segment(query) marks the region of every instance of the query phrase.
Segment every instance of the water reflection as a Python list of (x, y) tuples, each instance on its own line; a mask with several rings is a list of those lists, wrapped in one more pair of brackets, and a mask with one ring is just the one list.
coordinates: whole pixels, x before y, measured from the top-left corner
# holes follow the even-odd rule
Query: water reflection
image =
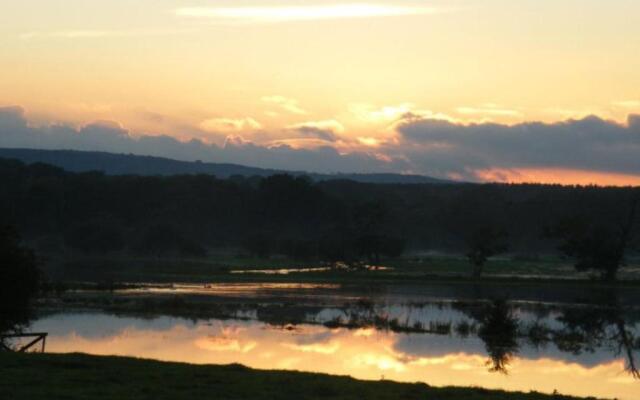
[[(470, 385), (511, 390), (558, 392), (584, 396), (590, 395), (631, 400), (637, 395), (638, 383), (631, 376), (619, 373), (625, 366), (624, 360), (601, 349), (594, 352), (595, 357), (585, 358), (553, 349), (546, 351), (527, 346), (509, 356), (509, 375), (491, 373), (487, 367), (486, 341), (478, 336), (460, 337), (454, 334), (447, 335), (393, 332), (372, 328), (330, 328), (320, 325), (305, 324), (277, 326), (257, 321), (223, 321), (215, 319), (195, 322), (179, 318), (163, 317), (148, 319), (121, 317), (99, 313), (76, 313), (72, 314), (57, 314), (42, 318), (35, 323), (34, 329), (46, 328), (50, 331), (49, 351), (124, 355), (172, 361), (185, 361), (193, 363), (241, 363), (255, 368), (301, 370), (354, 376), (363, 379), (391, 379), (401, 381), (423, 381), (433, 385)], [(501, 318), (503, 310), (493, 309), (495, 315), (485, 316), (484, 323), (492, 324), (495, 317)]]
[(395, 268), (385, 266), (364, 264), (350, 264), (337, 262), (329, 266), (321, 267), (284, 268), (268, 269), (245, 269), (231, 270), (231, 274), (252, 274), (275, 275), (286, 275), (298, 273), (299, 274), (309, 273), (332, 272), (341, 271), (345, 272), (350, 271), (390, 271)]
[(346, 287), (339, 285), (287, 283), (238, 283), (232, 284), (176, 284), (128, 289), (109, 294), (102, 292), (74, 292), (61, 299), (65, 310), (77, 307), (104, 310), (117, 315), (65, 313), (41, 317), (32, 329), (50, 331), (50, 351), (78, 351), (99, 354), (116, 354), (197, 363), (242, 363), (255, 368), (292, 369), (350, 375), (359, 378), (425, 382), (432, 385), (472, 385), (510, 390), (559, 392), (583, 396), (614, 397), (631, 400), (640, 387), (635, 359), (640, 351), (640, 315), (637, 291), (592, 291), (585, 295), (571, 287), (547, 288), (520, 286), (512, 299), (506, 298), (512, 288), (501, 286), (368, 286)]
[(139, 284), (135, 287), (114, 291), (118, 294), (156, 294), (181, 295), (185, 294), (194, 295), (227, 296), (239, 295), (243, 297), (256, 296), (272, 296), (272, 292), (285, 293), (288, 291), (292, 292), (294, 296), (300, 296), (301, 291), (335, 290), (340, 288), (340, 285), (334, 284), (310, 283), (222, 283), (200, 284), (177, 283), (164, 285), (152, 284)]
[(302, 273), (325, 272), (333, 270), (331, 267), (316, 267), (314, 268), (293, 268), (271, 269), (267, 269), (249, 270), (245, 269), (241, 270), (232, 270), (230, 274), (253, 274), (276, 275), (287, 275), (295, 273)]
[(480, 318), (481, 323), (481, 327), (478, 332), (478, 337), (484, 342), (486, 350), (490, 358), (488, 362), (491, 372), (496, 372), (507, 373), (507, 367), (520, 347), (517, 340), (519, 320), (513, 315), (511, 307), (503, 300), (496, 300), (486, 307)]
[(607, 305), (606, 307), (580, 308), (565, 310), (559, 320), (564, 325), (558, 336), (560, 340), (559, 347), (563, 350), (572, 352), (578, 355), (584, 352), (595, 352), (599, 348), (607, 347), (618, 356), (624, 356), (626, 360), (625, 368), (635, 379), (640, 379), (640, 374), (636, 362), (636, 352), (640, 351), (640, 336), (632, 323), (627, 322), (623, 310), (615, 293), (609, 291), (601, 294), (600, 299), (596, 299)]

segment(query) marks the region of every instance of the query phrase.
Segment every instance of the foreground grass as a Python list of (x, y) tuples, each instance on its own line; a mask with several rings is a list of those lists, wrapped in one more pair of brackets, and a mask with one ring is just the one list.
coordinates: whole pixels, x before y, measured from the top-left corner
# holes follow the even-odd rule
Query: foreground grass
[(578, 398), (558, 395), (545, 395), (537, 393), (512, 393), (475, 388), (433, 388), (423, 384), (405, 384), (386, 381), (359, 381), (351, 378), (307, 373), (276, 371), (257, 371), (239, 365), (219, 366), (201, 366), (126, 358), (80, 355), (28, 354), (0, 353), (0, 399), (12, 400), (97, 399), (248, 399), (256, 400), (265, 399), (349, 399), (496, 400), (569, 400)]

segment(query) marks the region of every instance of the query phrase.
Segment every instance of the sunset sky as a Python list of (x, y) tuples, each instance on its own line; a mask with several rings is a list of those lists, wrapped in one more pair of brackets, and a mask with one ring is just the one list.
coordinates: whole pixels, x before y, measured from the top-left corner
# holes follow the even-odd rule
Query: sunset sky
[(0, 147), (70, 148), (157, 155), (180, 159), (238, 163), (257, 166), (325, 172), (390, 172), (422, 174), (458, 180), (640, 185), (640, 115), (640, 69), (640, 0), (371, 0), (367, 1), (273, 0), (0, 0)]

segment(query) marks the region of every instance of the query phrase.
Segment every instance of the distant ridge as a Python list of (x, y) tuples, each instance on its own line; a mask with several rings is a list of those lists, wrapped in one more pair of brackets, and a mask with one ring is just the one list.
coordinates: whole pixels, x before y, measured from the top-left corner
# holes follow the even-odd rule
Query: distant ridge
[(101, 171), (108, 175), (140, 175), (147, 176), (158, 175), (205, 174), (214, 175), (220, 178), (228, 178), (232, 176), (259, 176), (263, 177), (285, 173), (298, 176), (306, 175), (317, 181), (338, 180), (348, 180), (365, 183), (394, 184), (416, 184), (435, 183), (442, 184), (454, 182), (420, 175), (408, 175), (388, 173), (355, 173), (323, 174), (300, 171), (291, 171), (250, 167), (237, 164), (181, 161), (160, 157), (88, 151), (63, 150), (16, 149), (10, 148), (0, 148), (0, 158), (16, 159), (29, 164), (34, 163), (44, 163), (56, 166), (71, 172)]

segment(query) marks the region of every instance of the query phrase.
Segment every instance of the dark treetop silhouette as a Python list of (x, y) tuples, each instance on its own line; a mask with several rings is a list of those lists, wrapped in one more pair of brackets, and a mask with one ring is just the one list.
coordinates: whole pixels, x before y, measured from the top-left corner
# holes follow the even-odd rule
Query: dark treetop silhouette
[(30, 315), (30, 307), (31, 301), (38, 291), (39, 287), (39, 275), (34, 254), (29, 250), (21, 246), (19, 236), (14, 228), (7, 226), (0, 226), (0, 282), (2, 282), (2, 290), (0, 290), (0, 334), (19, 331), (22, 326), (27, 323)]
[[(432, 185), (363, 184), (351, 181), (314, 182), (304, 176), (234, 177), (222, 180), (209, 175), (155, 176), (109, 176), (99, 172), (72, 173), (44, 164), (26, 165), (18, 161), (0, 159), (0, 176), (3, 186), (0, 196), (0, 212), (19, 228), (38, 252), (103, 254), (119, 252), (157, 256), (203, 257), (210, 248), (243, 249), (256, 256), (286, 255), (295, 260), (374, 262), (399, 255), (405, 250), (435, 250), (468, 254), (473, 264), (480, 267), (488, 257), (504, 251), (506, 244), (514, 254), (554, 253), (559, 241), (568, 241), (564, 253), (576, 258), (579, 269), (604, 267), (605, 271), (616, 271), (626, 253), (636, 250), (637, 229), (633, 229), (635, 217), (625, 205), (640, 195), (640, 188), (571, 187), (536, 185)], [(545, 229), (573, 215), (582, 215), (586, 223), (569, 235), (544, 236)], [(611, 278), (616, 274), (609, 272), (602, 277)]]

